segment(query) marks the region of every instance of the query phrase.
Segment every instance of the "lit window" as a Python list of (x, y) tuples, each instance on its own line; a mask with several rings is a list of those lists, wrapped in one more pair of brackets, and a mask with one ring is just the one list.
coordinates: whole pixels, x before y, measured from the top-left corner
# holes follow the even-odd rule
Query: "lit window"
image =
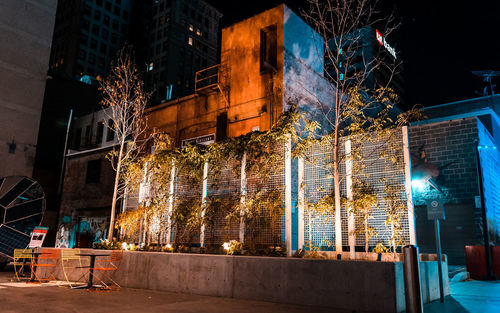
[(188, 39), (188, 44), (192, 46), (193, 44), (193, 39), (194, 38), (190, 37)]
[(197, 29), (196, 32), (197, 35), (200, 36), (202, 35), (201, 30), (199, 29)]
[(194, 26), (191, 24), (189, 24), (189, 30), (192, 31), (194, 30)]
[(148, 67), (148, 71), (150, 71), (154, 69), (154, 64), (155, 63), (151, 62)]

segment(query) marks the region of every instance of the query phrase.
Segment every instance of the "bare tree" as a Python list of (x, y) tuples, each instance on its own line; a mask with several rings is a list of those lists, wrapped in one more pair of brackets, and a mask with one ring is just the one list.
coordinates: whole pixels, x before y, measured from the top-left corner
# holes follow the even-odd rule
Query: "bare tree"
[(145, 107), (151, 95), (143, 90), (143, 82), (135, 64), (133, 58), (133, 54), (130, 48), (125, 47), (119, 53), (117, 60), (111, 64), (111, 72), (107, 79), (102, 82), (100, 88), (103, 94), (103, 98), (102, 102), (106, 118), (105, 123), (108, 128), (114, 131), (117, 143), (117, 148), (110, 153), (109, 158), (113, 167), (116, 172), (114, 186), (110, 217), (108, 240), (112, 241), (115, 221), (116, 207), (117, 201), (123, 194), (127, 184), (126, 171), (127, 165), (132, 163), (140, 154), (145, 141), (146, 121), (144, 114)]
[[(392, 92), (388, 87), (399, 63), (398, 59), (394, 57), (395, 53), (384, 60), (380, 57), (367, 57), (363, 52), (363, 44), (367, 44), (366, 38), (367, 32), (375, 32), (373, 26), (379, 25), (382, 30), (377, 32), (381, 37), (382, 44), (389, 33), (395, 28), (392, 16), (383, 16), (377, 9), (377, 0), (308, 0), (309, 9), (301, 13), (319, 36), (322, 41), (324, 50), (317, 49), (319, 59), (324, 57), (324, 71), (326, 78), (329, 82), (327, 94), (332, 95), (325, 100), (315, 96), (316, 112), (320, 112), (322, 128), (327, 135), (322, 138), (333, 146), (333, 154), (329, 169), (332, 173), (334, 184), (335, 244), (337, 253), (342, 252), (341, 211), (341, 199), (340, 186), (342, 178), (340, 172), (340, 164), (346, 156), (341, 154), (341, 145), (340, 138), (347, 133), (352, 132), (354, 126), (357, 130), (381, 127), (375, 123), (384, 123), (380, 120), (369, 119), (369, 111), (380, 111), (388, 102), (387, 94)], [(374, 81), (374, 71), (383, 71), (387, 79), (382, 83)], [(353, 125), (350, 130), (346, 129), (348, 125)]]

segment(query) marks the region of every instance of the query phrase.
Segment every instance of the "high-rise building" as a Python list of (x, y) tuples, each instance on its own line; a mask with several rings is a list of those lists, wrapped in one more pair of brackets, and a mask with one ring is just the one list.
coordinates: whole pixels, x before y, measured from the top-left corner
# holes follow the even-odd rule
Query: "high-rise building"
[(155, 0), (149, 6), (145, 7), (145, 28), (146, 44), (144, 48), (146, 76), (145, 81), (148, 88), (155, 91), (155, 101), (177, 98), (193, 93), (194, 89), (195, 73), (200, 70), (217, 64), (218, 48), (218, 36), (219, 20), (223, 15), (213, 7), (201, 0), (192, 1), (172, 0)]
[(0, 176), (19, 175), (31, 176), (32, 174), (38, 134), (38, 129), (42, 108), (54, 22), (56, 13), (56, 0), (25, 1), (21, 0), (5, 0), (0, 3), (0, 41), (2, 49), (0, 50)]
[[(330, 51), (341, 50), (336, 52), (344, 56), (339, 58), (339, 72), (342, 77), (340, 79), (345, 81), (349, 86), (349, 82), (356, 84), (362, 81), (363, 87), (372, 90), (382, 87), (389, 87), (395, 91), (401, 99), (399, 100), (404, 101), (404, 82), (400, 73), (402, 69), (400, 60), (395, 49), (382, 34), (382, 32), (370, 26), (368, 26), (348, 34), (344, 36), (341, 49), (338, 49), (336, 39), (329, 40)], [(328, 59), (324, 62), (328, 65)]]
[(79, 79), (83, 76), (97, 77), (106, 75), (109, 70), (110, 61), (116, 57), (116, 53), (127, 40), (132, 8), (132, 0), (60, 0), (57, 7), (56, 23), (54, 32), (52, 49), (50, 59), (50, 67), (54, 72), (63, 74), (67, 77)]

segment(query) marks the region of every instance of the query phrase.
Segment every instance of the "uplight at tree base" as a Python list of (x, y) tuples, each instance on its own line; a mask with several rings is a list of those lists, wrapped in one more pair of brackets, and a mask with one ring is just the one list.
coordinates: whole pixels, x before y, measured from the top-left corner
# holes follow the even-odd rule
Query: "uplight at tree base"
[(415, 191), (423, 191), (425, 189), (426, 183), (423, 179), (413, 179), (412, 182), (412, 186)]

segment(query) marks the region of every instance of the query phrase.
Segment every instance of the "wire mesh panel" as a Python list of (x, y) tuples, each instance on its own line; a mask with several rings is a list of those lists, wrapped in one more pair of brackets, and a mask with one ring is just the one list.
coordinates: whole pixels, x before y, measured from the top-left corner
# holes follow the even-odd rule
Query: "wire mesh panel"
[[(377, 234), (369, 238), (369, 246), (375, 246), (380, 243), (386, 246), (391, 246), (393, 238), (396, 244), (409, 241), (408, 209), (406, 200), (402, 134), (401, 129), (396, 129), (389, 137), (376, 140), (366, 140), (357, 147), (361, 158), (355, 160), (352, 175), (352, 181), (360, 180), (370, 186), (377, 198), (377, 206), (371, 209), (368, 220), (368, 226), (374, 229)], [(309, 148), (305, 156), (304, 175), (304, 188), (306, 205), (304, 211), (304, 239), (306, 247), (318, 247), (323, 250), (332, 248), (335, 244), (335, 230), (333, 172), (333, 146), (316, 144)], [(340, 187), (341, 197), (346, 199), (346, 169), (345, 140), (341, 139), (339, 155)], [(348, 246), (349, 231), (348, 226), (348, 207), (342, 204), (341, 213), (342, 245)], [(365, 246), (364, 234), (357, 232), (356, 241), (356, 246)], [(396, 224), (387, 223), (388, 213), (398, 217)], [(322, 201), (329, 205), (318, 206)], [(354, 146), (361, 143), (350, 143)], [(357, 219), (361, 219), (358, 214)]]
[[(281, 144), (276, 147), (274, 156), (272, 160), (261, 160), (263, 163), (256, 167), (262, 171), (254, 170), (247, 173), (247, 201), (250, 202), (249, 206), (253, 206), (247, 214), (245, 229), (245, 243), (259, 247), (274, 245), (281, 245), (284, 241), (285, 226), (284, 219), (284, 191), (285, 179), (284, 174), (285, 163), (284, 152), (285, 146)], [(261, 174), (266, 172), (266, 176)]]
[[(371, 237), (369, 241), (369, 246), (375, 246), (380, 243), (386, 246), (392, 246), (392, 239), (401, 244), (409, 241), (408, 209), (406, 200), (403, 149), (403, 141), (401, 129), (396, 129), (388, 136), (375, 141), (366, 141), (362, 143), (361, 152), (362, 157), (360, 173), (352, 173), (359, 178), (366, 182), (372, 189), (377, 197), (378, 203), (378, 207), (371, 210), (369, 215), (368, 224), (375, 229), (376, 235)], [(356, 245), (363, 246), (365, 242), (364, 234), (359, 234), (356, 239)], [(396, 226), (388, 222), (388, 214), (392, 215), (398, 219)]]
[(219, 171), (216, 173), (214, 169), (209, 166), (207, 198), (207, 210), (205, 213), (205, 223), (206, 227), (205, 234), (205, 241), (206, 245), (216, 245), (220, 246), (223, 242), (231, 240), (238, 240), (239, 236), (239, 216), (240, 186), (241, 184), (240, 177), (241, 162), (233, 160), (224, 161)]
[(199, 245), (200, 241), (200, 228), (201, 224), (198, 222), (193, 222), (194, 218), (190, 218), (189, 212), (192, 207), (201, 207), (202, 187), (202, 182), (198, 182), (179, 171), (176, 179), (174, 197), (174, 203), (175, 211), (174, 215), (184, 217), (181, 219), (174, 219), (173, 228), (173, 238), (176, 243), (186, 245)]
[(322, 249), (331, 249), (335, 244), (335, 222), (334, 209), (333, 204), (326, 209), (318, 209), (315, 205), (322, 201), (326, 203), (332, 203), (334, 190), (331, 161), (333, 156), (333, 151), (332, 146), (316, 144), (308, 149), (305, 159), (304, 170), (304, 186), (305, 200), (307, 204), (304, 211), (304, 239), (306, 247), (318, 247)]

